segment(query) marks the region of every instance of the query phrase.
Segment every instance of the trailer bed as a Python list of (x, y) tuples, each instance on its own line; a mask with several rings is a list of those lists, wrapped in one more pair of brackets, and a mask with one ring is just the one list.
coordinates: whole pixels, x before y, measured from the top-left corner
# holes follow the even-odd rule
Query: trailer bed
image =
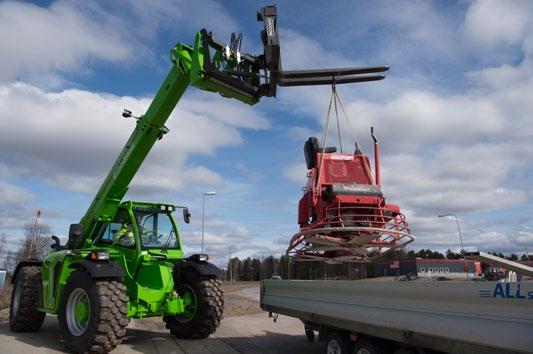
[(263, 310), (298, 318), (306, 324), (336, 328), (420, 347), (451, 353), (533, 353), (533, 282), (511, 283), (487, 282), (436, 281), (430, 282), (400, 281), (382, 282), (366, 281), (276, 280), (264, 280), (261, 284), (261, 306)]

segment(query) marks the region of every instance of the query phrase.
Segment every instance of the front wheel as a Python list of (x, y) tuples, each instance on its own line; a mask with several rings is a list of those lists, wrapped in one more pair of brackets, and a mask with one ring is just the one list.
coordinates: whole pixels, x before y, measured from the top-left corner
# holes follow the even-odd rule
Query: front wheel
[(221, 287), (221, 281), (215, 278), (202, 278), (195, 274), (188, 274), (176, 285), (176, 290), (184, 303), (184, 312), (177, 315), (165, 315), (163, 318), (167, 328), (173, 336), (183, 339), (198, 339), (205, 338), (214, 333), (220, 324), (223, 316), (224, 299)]
[(68, 349), (73, 352), (80, 353), (106, 353), (112, 350), (119, 344), (126, 332), (126, 327), (128, 323), (127, 314), (127, 301), (126, 290), (123, 284), (117, 280), (105, 279), (94, 279), (87, 273), (80, 270), (71, 275), (63, 291), (60, 309), (58, 317), (62, 336)]

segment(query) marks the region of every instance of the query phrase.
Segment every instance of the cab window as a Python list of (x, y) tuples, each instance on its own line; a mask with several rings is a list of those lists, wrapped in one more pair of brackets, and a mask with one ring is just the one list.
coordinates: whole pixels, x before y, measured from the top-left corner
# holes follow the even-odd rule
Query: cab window
[(163, 248), (170, 249), (178, 249), (179, 245), (177, 237), (171, 220), (170, 213), (161, 211), (157, 208), (140, 208), (138, 209), (134, 209), (134, 214), (137, 221), (140, 237), (142, 247), (146, 249), (159, 249)]
[(131, 220), (127, 211), (121, 208), (117, 213), (114, 220), (106, 226), (103, 233), (101, 237), (101, 241), (105, 243), (114, 244), (119, 246), (131, 248), (135, 246), (135, 240)]

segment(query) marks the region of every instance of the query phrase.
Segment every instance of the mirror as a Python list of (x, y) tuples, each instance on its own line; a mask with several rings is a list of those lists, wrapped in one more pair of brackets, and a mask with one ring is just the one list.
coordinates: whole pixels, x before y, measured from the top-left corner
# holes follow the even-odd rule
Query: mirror
[(60, 241), (58, 237), (54, 235), (51, 237), (54, 242), (51, 246), (51, 249), (58, 250), (61, 248)]
[(191, 213), (190, 213), (188, 208), (184, 208), (183, 211), (183, 218), (185, 223), (189, 224), (190, 222)]
[(69, 238), (68, 242), (71, 247), (76, 247), (82, 241), (83, 235), (83, 228), (81, 224), (72, 224), (70, 225), (69, 234)]

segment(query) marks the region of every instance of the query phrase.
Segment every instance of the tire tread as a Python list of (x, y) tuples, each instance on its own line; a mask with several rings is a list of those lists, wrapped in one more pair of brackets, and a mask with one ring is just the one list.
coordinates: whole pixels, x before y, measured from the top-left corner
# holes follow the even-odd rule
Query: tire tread
[[(21, 269), (18, 274), (11, 298), (10, 313), (10, 327), (13, 332), (34, 332), (39, 330), (45, 319), (46, 313), (36, 310), (41, 306), (42, 288), (42, 274), (41, 267), (35, 266), (28, 266)], [(13, 302), (15, 294), (15, 286), (23, 286), (17, 314), (13, 314)]]
[(210, 335), (215, 332), (223, 318), (224, 298), (221, 281), (215, 278), (211, 278), (198, 281), (196, 285), (198, 293), (196, 301), (201, 302), (205, 311), (203, 312), (204, 318), (196, 326), (183, 324), (176, 320), (175, 316), (167, 315), (163, 317), (166, 327), (174, 337), (182, 339), (201, 339), (206, 338)]
[(128, 321), (126, 317), (127, 313), (127, 305), (126, 288), (121, 282), (114, 280), (100, 280), (95, 282), (98, 295), (100, 299), (100, 320), (90, 348), (88, 352), (95, 353), (106, 353), (116, 348), (121, 341), (125, 334)]
[[(127, 315), (127, 306), (128, 298), (126, 294), (126, 287), (119, 279), (111, 278), (93, 279), (89, 274), (82, 270), (76, 272), (71, 274), (64, 290), (59, 318), (62, 335), (66, 347), (69, 351), (77, 353), (108, 353), (117, 347), (120, 343), (126, 332), (126, 327), (129, 322)], [(80, 337), (76, 337), (71, 334), (66, 323), (66, 303), (70, 292), (79, 287), (87, 291), (94, 310), (97, 311), (93, 320), (89, 320), (89, 326)]]

